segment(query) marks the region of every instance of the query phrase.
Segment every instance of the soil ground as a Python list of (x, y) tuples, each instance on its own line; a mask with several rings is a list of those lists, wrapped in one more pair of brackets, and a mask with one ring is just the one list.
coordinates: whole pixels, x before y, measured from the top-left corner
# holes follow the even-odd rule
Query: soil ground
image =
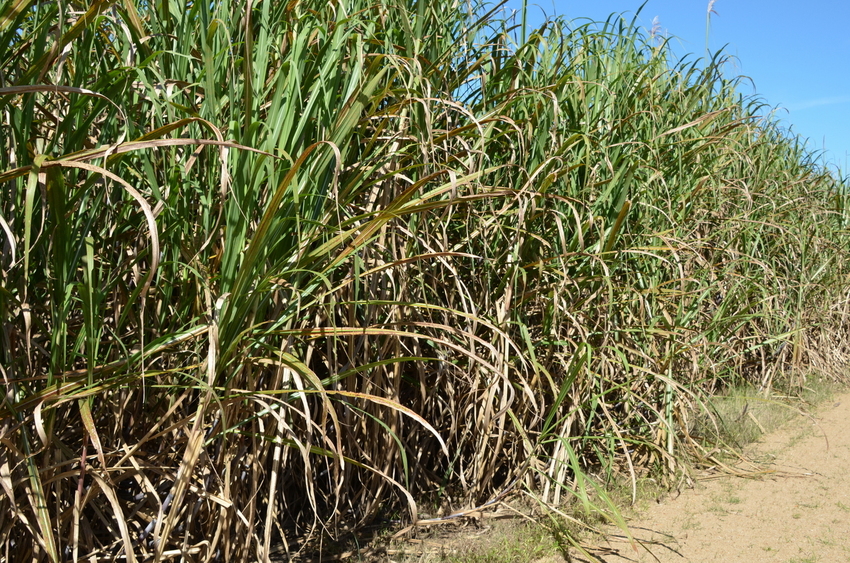
[[(605, 563), (642, 562), (734, 562), (826, 563), (850, 561), (850, 394), (845, 393), (834, 397), (818, 408), (813, 415), (798, 416), (748, 448), (753, 459), (762, 463), (765, 471), (748, 478), (729, 476), (716, 476), (696, 481), (694, 488), (654, 503), (640, 517), (628, 522), (639, 545), (637, 551), (624, 541), (621, 533), (611, 538), (595, 556)], [(574, 561), (587, 561), (583, 556), (575, 556)]]

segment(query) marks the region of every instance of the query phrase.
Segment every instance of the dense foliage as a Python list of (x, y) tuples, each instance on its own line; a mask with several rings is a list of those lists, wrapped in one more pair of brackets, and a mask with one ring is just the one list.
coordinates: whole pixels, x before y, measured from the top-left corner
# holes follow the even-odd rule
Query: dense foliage
[(575, 494), (587, 503), (594, 476), (680, 471), (682, 459), (709, 459), (687, 432), (705, 394), (743, 378), (766, 390), (783, 373), (801, 383), (807, 369), (838, 375), (847, 356), (847, 187), (770, 118), (770, 110), (723, 75), (723, 54), (711, 60), (675, 59), (665, 43), (620, 18), (576, 27), (559, 19), (522, 34), (478, 4), (341, 0), (180, 2), (8, 0), (0, 10), (0, 108), (2, 112), (0, 167), (0, 370), (6, 390), (0, 413), (0, 545), (6, 560), (148, 559), (265, 560), (274, 546), (308, 534), (338, 534), (381, 517), (417, 520), (416, 500), (458, 508), (484, 502), (510, 487), (525, 487), (554, 506)]

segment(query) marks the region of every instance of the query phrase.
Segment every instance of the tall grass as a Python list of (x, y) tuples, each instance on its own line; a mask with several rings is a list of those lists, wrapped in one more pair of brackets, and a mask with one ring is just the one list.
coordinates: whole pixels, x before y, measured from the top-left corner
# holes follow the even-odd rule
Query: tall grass
[(267, 560), (276, 544), (294, 552), (293, 538), (336, 536), (402, 509), (413, 522), (422, 499), (459, 506), (484, 502), (511, 487), (526, 486), (554, 505), (573, 495), (591, 507), (596, 474), (678, 471), (685, 456), (702, 453), (685, 432), (702, 395), (744, 378), (766, 390), (782, 370), (813, 368), (839, 376), (847, 355), (846, 187), (770, 119), (762, 102), (742, 96), (720, 69), (724, 58), (676, 60), (634, 24), (620, 18), (579, 27), (553, 19), (518, 43), (513, 28), (480, 5), (409, 2), (77, 2), (49, 3), (16, 0), (0, 10), (0, 108), (4, 112), (0, 179), (2, 371), (6, 390), (0, 434), (0, 538), (6, 558), (58, 561), (100, 558), (219, 561)]

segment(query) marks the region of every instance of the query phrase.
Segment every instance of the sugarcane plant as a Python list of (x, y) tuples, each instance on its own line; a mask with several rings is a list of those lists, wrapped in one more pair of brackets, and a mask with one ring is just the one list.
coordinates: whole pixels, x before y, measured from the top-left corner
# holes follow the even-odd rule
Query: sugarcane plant
[(534, 30), (502, 16), (497, 5), (400, 1), (179, 2), (9, 0), (0, 9), (0, 242), (0, 366), (5, 392), (0, 412), (0, 547), (6, 560), (135, 560), (268, 561), (274, 552), (304, 549), (312, 538), (337, 537), (381, 519), (416, 523), (423, 501), (464, 509), (523, 489), (554, 509), (575, 501), (625, 527), (603, 484), (624, 475), (632, 483), (651, 470), (670, 477), (712, 457), (688, 431), (707, 394), (746, 379), (766, 392), (778, 377), (801, 382), (808, 368), (840, 378), (849, 350), (839, 335), (847, 329), (847, 183), (774, 122), (764, 101), (740, 94), (737, 80), (724, 74), (724, 54), (682, 59), (627, 17), (577, 25), (556, 17)]

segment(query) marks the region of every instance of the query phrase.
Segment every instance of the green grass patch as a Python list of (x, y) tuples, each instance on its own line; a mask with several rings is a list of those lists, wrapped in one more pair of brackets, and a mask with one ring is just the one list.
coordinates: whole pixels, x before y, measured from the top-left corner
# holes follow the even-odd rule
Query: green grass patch
[(784, 387), (781, 383), (766, 393), (750, 386), (741, 386), (728, 389), (722, 393), (712, 396), (705, 401), (705, 411), (691, 429), (691, 434), (708, 444), (728, 446), (738, 451), (778, 428), (785, 423), (829, 400), (846, 387), (828, 378), (811, 375), (802, 386)]

